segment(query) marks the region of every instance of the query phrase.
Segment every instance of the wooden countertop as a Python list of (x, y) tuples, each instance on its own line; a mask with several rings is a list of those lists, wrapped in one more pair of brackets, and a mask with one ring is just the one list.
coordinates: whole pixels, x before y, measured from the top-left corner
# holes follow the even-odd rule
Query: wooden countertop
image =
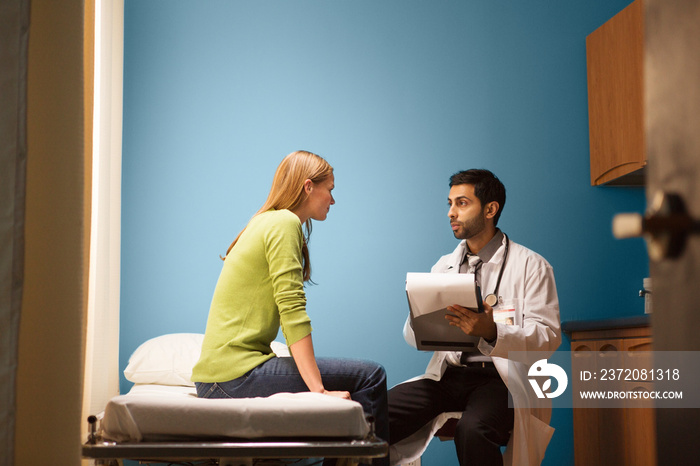
[(618, 338), (651, 337), (650, 316), (645, 314), (636, 316), (607, 319), (603, 319), (579, 321), (567, 321), (562, 323), (562, 329), (569, 337), (572, 341), (583, 339)]

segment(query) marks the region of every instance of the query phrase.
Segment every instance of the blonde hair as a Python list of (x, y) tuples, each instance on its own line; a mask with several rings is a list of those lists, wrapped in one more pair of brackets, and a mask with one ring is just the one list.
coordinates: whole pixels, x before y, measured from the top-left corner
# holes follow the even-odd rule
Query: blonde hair
[[(268, 197), (262, 207), (257, 211), (255, 215), (274, 209), (278, 210), (287, 209), (293, 211), (305, 201), (308, 196), (304, 189), (304, 182), (308, 179), (315, 183), (322, 182), (333, 173), (333, 169), (325, 159), (313, 153), (306, 151), (296, 151), (286, 156), (279, 165), (276, 170)], [(303, 277), (304, 281), (309, 281), (311, 276), (308, 248), (307, 244), (312, 230), (311, 219), (305, 221), (305, 231), (302, 248), (302, 255)], [(226, 255), (228, 255), (239, 239), (245, 228), (238, 235), (228, 248)]]

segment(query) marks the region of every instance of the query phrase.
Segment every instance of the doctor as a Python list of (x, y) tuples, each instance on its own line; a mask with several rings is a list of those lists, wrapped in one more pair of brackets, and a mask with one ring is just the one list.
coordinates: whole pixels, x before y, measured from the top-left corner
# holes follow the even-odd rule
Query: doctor
[[(454, 316), (446, 315), (447, 322), (468, 334), (481, 338), (475, 352), (434, 352), (424, 375), (395, 386), (389, 393), (391, 464), (408, 463), (420, 456), (436, 432), (448, 417), (461, 417), (456, 428), (455, 444), (460, 465), (540, 465), (554, 430), (548, 424), (551, 414), (551, 402), (537, 398), (527, 379), (528, 368), (535, 360), (548, 357), (561, 343), (559, 307), (552, 267), (543, 257), (511, 240), (496, 226), (506, 201), (505, 187), (490, 171), (473, 169), (457, 173), (450, 178), (448, 218), (455, 237), (462, 240), (453, 252), (440, 258), (430, 271), (434, 273), (473, 273), (481, 289), (485, 313), (473, 312), (456, 304), (448, 309)], [(416, 346), (413, 330), (408, 319), (404, 327), (404, 336), (409, 345)], [(503, 458), (499, 448), (508, 445)]]

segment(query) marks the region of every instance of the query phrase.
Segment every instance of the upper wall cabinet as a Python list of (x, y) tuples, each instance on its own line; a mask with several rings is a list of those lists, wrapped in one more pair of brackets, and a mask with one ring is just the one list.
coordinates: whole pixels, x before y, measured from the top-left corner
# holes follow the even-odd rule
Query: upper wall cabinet
[(636, 0), (587, 37), (586, 41), (587, 59), (591, 185), (617, 185), (644, 186), (646, 161), (644, 123), (643, 67), (644, 47), (644, 14), (642, 0)]

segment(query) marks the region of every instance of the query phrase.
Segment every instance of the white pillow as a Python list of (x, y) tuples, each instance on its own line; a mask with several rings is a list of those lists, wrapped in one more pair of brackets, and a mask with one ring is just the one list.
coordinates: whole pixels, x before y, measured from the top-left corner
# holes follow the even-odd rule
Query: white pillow
[(277, 357), (291, 357), (291, 354), (286, 344), (277, 341), (273, 341), (270, 346), (271, 346), (272, 351), (276, 354)]
[[(192, 369), (199, 359), (204, 335), (189, 333), (179, 333), (177, 334), (168, 334), (153, 338), (140, 345), (130, 357), (128, 365), (124, 371), (124, 375), (128, 381), (138, 384), (154, 384), (174, 386), (187, 386), (194, 387), (191, 377)], [(273, 341), (271, 345), (273, 351), (280, 357), (291, 356), (287, 347), (284, 343)]]
[(125, 379), (138, 384), (155, 384), (177, 386), (195, 386), (191, 379), (192, 369), (200, 357), (204, 334), (179, 333), (177, 334), (168, 334), (153, 338), (140, 345), (130, 357), (128, 365), (124, 371)]

